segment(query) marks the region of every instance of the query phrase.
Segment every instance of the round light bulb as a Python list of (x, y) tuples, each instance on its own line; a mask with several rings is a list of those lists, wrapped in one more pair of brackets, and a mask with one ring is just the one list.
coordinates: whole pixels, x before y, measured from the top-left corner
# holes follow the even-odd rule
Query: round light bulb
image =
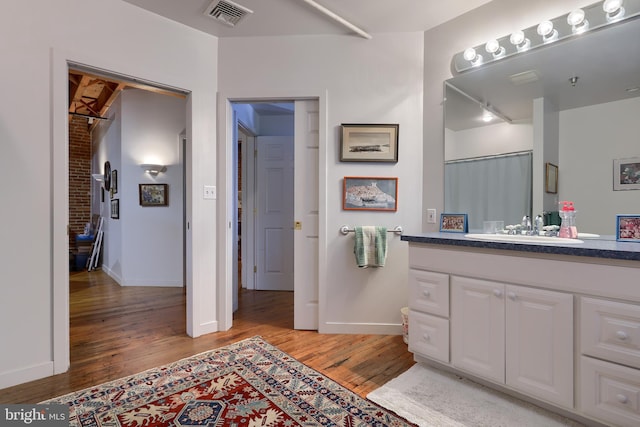
[(523, 31), (519, 30), (511, 34), (510, 38), (510, 42), (514, 45), (518, 45), (522, 44), (525, 40), (525, 35)]
[(624, 0), (605, 0), (603, 4), (603, 11), (609, 14), (613, 14), (614, 13), (622, 7), (623, 1)]
[(567, 19), (567, 23), (572, 26), (577, 26), (584, 22), (585, 16), (585, 12), (581, 9), (577, 9), (568, 14)]
[(499, 43), (496, 39), (493, 39), (488, 41), (485, 45), (485, 50), (489, 53), (493, 54), (497, 52), (500, 48), (500, 44)]
[(475, 60), (477, 56), (476, 52), (474, 48), (467, 48), (464, 52), (463, 56), (465, 60), (469, 61), (473, 61)]
[(552, 22), (547, 20), (540, 23), (537, 28), (537, 33), (542, 36), (544, 37), (548, 36), (552, 33), (553, 29), (553, 24)]

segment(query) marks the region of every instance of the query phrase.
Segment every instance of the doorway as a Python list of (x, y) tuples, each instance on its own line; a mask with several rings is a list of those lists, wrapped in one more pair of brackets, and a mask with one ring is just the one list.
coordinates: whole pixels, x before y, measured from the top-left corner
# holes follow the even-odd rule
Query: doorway
[[(294, 312), (294, 328), (318, 330), (318, 317), (319, 295), (318, 285), (321, 274), (319, 264), (321, 256), (319, 251), (320, 209), (320, 155), (321, 151), (319, 141), (325, 137), (319, 125), (327, 119), (320, 111), (320, 99), (277, 98), (246, 98), (239, 100), (220, 97), (222, 113), (220, 123), (228, 123), (224, 133), (227, 144), (220, 145), (220, 159), (225, 159), (221, 167), (221, 188), (228, 181), (233, 191), (225, 197), (219, 207), (227, 219), (222, 226), (229, 224), (229, 228), (220, 230), (222, 235), (226, 236), (227, 250), (226, 262), (221, 267), (219, 273), (226, 286), (220, 289), (221, 318), (226, 322), (224, 328), (230, 328), (232, 323), (231, 316), (238, 290), (238, 281), (233, 279), (233, 270), (237, 271), (237, 253), (233, 249), (233, 242), (238, 241), (237, 228), (231, 224), (237, 224), (238, 196), (241, 196), (242, 211), (251, 214), (259, 209), (258, 198), (251, 199), (246, 185), (253, 170), (256, 190), (260, 181), (269, 181), (256, 175), (258, 154), (253, 157), (251, 147), (242, 147), (242, 158), (249, 161), (243, 162), (242, 187), (238, 194), (237, 156), (238, 127), (240, 122), (245, 128), (256, 120), (255, 110), (244, 118), (237, 111), (247, 105), (259, 105), (258, 109), (267, 108), (266, 104), (278, 104), (284, 102), (289, 105), (285, 120), (293, 121), (293, 151), (289, 160), (292, 164), (292, 188), (288, 193), (293, 195), (293, 216), (281, 228), (287, 227), (293, 234), (292, 255), (275, 261), (279, 265), (288, 258), (293, 268)], [(242, 252), (242, 270), (251, 277), (253, 266), (257, 271), (258, 243), (256, 239), (253, 249), (245, 242), (257, 233), (258, 221), (242, 220), (241, 237), (242, 247), (249, 250)], [(278, 154), (286, 151), (280, 146), (272, 150)], [(253, 140), (257, 146), (260, 136), (256, 136)], [(253, 210), (248, 209), (252, 199), (254, 205)], [(252, 255), (255, 263), (248, 262)], [(275, 175), (285, 172), (277, 171)], [(254, 231), (250, 230), (253, 223)]]
[[(68, 176), (83, 175), (88, 179), (91, 196), (87, 203), (86, 210), (104, 218), (105, 222), (111, 222), (111, 245), (116, 247), (123, 242), (116, 238), (117, 234), (127, 234), (122, 224), (127, 220), (131, 224), (140, 221), (138, 204), (138, 182), (162, 183), (173, 196), (170, 208), (158, 207), (146, 212), (153, 215), (171, 215), (168, 231), (173, 236), (181, 236), (182, 243), (175, 251), (174, 264), (179, 266), (174, 276), (163, 282), (148, 281), (133, 274), (126, 285), (150, 287), (154, 285), (169, 287), (183, 287), (183, 293), (187, 290), (186, 271), (186, 250), (187, 226), (185, 216), (186, 172), (189, 167), (186, 155), (188, 141), (186, 136), (187, 94), (164, 88), (142, 84), (140, 80), (83, 66), (68, 63), (69, 81), (69, 112), (72, 120), (81, 122), (69, 126), (69, 144), (70, 148), (75, 127), (84, 128), (89, 137), (82, 142), (89, 146), (80, 171), (76, 173), (78, 161), (72, 161), (71, 147), (68, 153)], [(172, 158), (165, 158), (166, 171), (157, 178), (146, 176), (139, 163), (148, 163), (145, 158), (127, 158), (130, 154), (126, 147), (133, 135), (139, 137), (142, 132), (133, 126), (126, 129), (127, 138), (114, 139), (113, 135), (105, 137), (113, 123), (119, 123), (113, 128), (120, 127), (119, 134), (126, 135), (123, 117), (132, 113), (135, 100), (136, 111), (141, 111), (131, 123), (146, 123), (142, 116), (147, 107), (138, 108), (146, 97), (171, 99), (171, 108), (164, 107), (164, 113), (175, 117), (165, 130), (154, 129), (154, 143), (159, 152), (161, 147), (175, 154)], [(141, 96), (131, 100), (128, 109), (119, 104), (118, 98), (126, 88), (136, 89)], [(105, 177), (103, 160), (109, 157), (114, 167), (110, 178), (112, 187), (107, 192), (103, 183)], [(75, 183), (70, 181), (68, 197), (69, 215), (70, 220), (77, 208), (72, 202)], [(119, 148), (113, 153), (105, 153), (105, 148), (96, 147), (96, 142), (101, 139), (103, 145), (119, 144)], [(105, 270), (111, 277), (118, 276), (118, 267), (116, 263)], [(108, 98), (104, 99), (100, 88), (107, 88)], [(74, 302), (74, 293), (69, 292), (69, 304)], [(109, 245), (108, 237), (103, 247), (105, 251)], [(154, 103), (153, 108), (161, 109), (164, 103), (160, 106)], [(73, 239), (69, 239), (69, 247), (73, 248)], [(163, 135), (167, 139), (158, 142)], [(170, 131), (170, 127), (175, 127), (175, 132)], [(116, 203), (120, 209), (114, 211)], [(123, 252), (121, 258), (127, 257)], [(78, 267), (84, 268), (81, 262)]]
[[(235, 189), (238, 206), (237, 238), (233, 240), (239, 244), (239, 288), (263, 290), (293, 291), (293, 199), (294, 147), (293, 143), (294, 127), (294, 101), (232, 103), (238, 124), (237, 166)], [(243, 240), (250, 244), (241, 245)], [(243, 205), (249, 208), (242, 210)]]

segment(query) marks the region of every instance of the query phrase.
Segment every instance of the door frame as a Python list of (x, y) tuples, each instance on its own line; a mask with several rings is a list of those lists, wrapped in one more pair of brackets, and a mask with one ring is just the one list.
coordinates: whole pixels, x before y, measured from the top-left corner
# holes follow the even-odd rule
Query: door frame
[[(51, 261), (52, 277), (52, 364), (41, 369), (34, 379), (66, 372), (70, 366), (70, 303), (69, 282), (70, 278), (68, 258), (69, 246), (68, 232), (69, 216), (69, 159), (68, 146), (69, 134), (68, 111), (68, 77), (70, 69), (81, 68), (93, 70), (97, 73), (116, 76), (124, 80), (137, 80), (150, 86), (184, 93), (186, 97), (185, 113), (187, 118), (185, 131), (187, 136), (186, 153), (188, 157), (183, 165), (187, 179), (185, 183), (187, 190), (191, 192), (191, 145), (188, 138), (192, 133), (192, 92), (142, 78), (135, 78), (120, 71), (114, 71), (74, 58), (67, 52), (53, 50), (51, 56), (51, 94), (52, 110), (50, 119), (51, 133), (52, 178), (50, 185), (51, 189), (52, 233)], [(194, 299), (192, 263), (191, 232), (184, 227), (183, 239), (186, 239), (186, 253), (183, 253), (185, 264), (187, 282), (183, 284), (186, 289), (186, 334), (194, 336), (196, 315), (193, 303)], [(191, 205), (187, 202), (186, 209), (187, 219), (191, 218)], [(187, 199), (190, 203), (190, 197), (187, 192)]]
[(235, 127), (232, 103), (237, 102), (251, 103), (256, 102), (292, 101), (310, 99), (317, 99), (319, 104), (319, 137), (320, 141), (319, 154), (319, 199), (318, 275), (319, 315), (318, 324), (320, 333), (324, 320), (325, 293), (323, 285), (326, 281), (326, 267), (327, 263), (326, 242), (327, 147), (327, 90), (300, 91), (296, 90), (280, 90), (276, 92), (269, 90), (254, 90), (240, 89), (231, 91), (218, 93), (218, 142), (217, 146), (218, 194), (217, 216), (220, 220), (217, 225), (218, 244), (217, 249), (217, 305), (219, 330), (229, 330), (232, 325), (233, 263), (234, 256), (232, 249), (234, 236), (232, 224), (233, 218), (234, 199), (233, 183), (235, 168), (233, 163), (235, 142), (233, 138)]

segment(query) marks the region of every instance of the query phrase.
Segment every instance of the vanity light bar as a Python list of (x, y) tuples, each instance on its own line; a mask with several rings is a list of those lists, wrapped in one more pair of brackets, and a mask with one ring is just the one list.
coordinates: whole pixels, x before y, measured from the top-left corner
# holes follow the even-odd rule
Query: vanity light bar
[(605, 0), (590, 5), (583, 8), (574, 10), (569, 13), (541, 23), (500, 38), (490, 40), (482, 45), (471, 47), (454, 55), (453, 60), (454, 69), (459, 73), (548, 44), (580, 35), (590, 31), (640, 16), (640, 0)]

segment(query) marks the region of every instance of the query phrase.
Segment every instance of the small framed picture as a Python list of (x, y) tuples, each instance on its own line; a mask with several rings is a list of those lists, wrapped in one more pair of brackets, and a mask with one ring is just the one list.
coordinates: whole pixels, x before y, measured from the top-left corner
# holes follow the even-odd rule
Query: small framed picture
[(614, 182), (613, 187), (614, 191), (621, 190), (640, 190), (640, 157), (634, 157), (630, 158), (616, 159), (613, 162), (613, 178)]
[(451, 232), (464, 233), (468, 232), (468, 218), (467, 214), (451, 213), (442, 213), (440, 220), (440, 232)]
[(341, 134), (340, 161), (345, 162), (389, 162), (394, 163), (398, 162), (398, 138), (399, 124), (341, 124)]
[(343, 184), (343, 210), (397, 211), (398, 182), (398, 178), (376, 177), (344, 177)]
[(558, 190), (558, 166), (554, 164), (550, 163), (546, 163), (545, 188), (546, 193), (556, 194)]
[(168, 184), (139, 184), (139, 202), (141, 206), (168, 206)]
[(112, 199), (111, 202), (111, 210), (110, 217), (113, 219), (119, 219), (119, 199)]
[(640, 215), (617, 215), (616, 228), (616, 241), (640, 242)]
[(118, 175), (117, 170), (112, 170), (111, 175), (111, 189), (113, 194), (117, 193), (118, 191)]

